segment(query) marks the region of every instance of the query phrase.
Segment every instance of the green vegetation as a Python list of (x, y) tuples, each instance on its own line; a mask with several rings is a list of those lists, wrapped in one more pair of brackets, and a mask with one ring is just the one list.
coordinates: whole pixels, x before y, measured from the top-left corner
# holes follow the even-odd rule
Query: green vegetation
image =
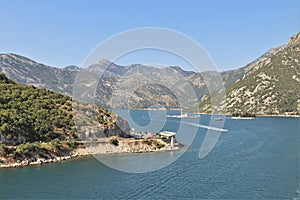
[(152, 145), (152, 143), (153, 141), (148, 139), (144, 139), (146, 140), (143, 140), (143, 144), (144, 143), (148, 145)]
[(165, 147), (165, 144), (162, 143), (155, 139), (156, 140), (146, 139), (142, 141), (144, 142), (143, 143), (150, 146), (153, 144), (156, 148), (161, 149), (159, 148)]
[[(53, 158), (77, 148), (77, 142), (78, 138), (76, 134), (76, 128), (73, 115), (78, 115), (83, 113), (90, 120), (92, 119), (103, 125), (115, 124), (115, 115), (102, 108), (93, 106), (88, 104), (74, 102), (70, 97), (59, 94), (43, 89), (39, 89), (33, 86), (27, 86), (18, 84), (7, 78), (4, 74), (0, 74), (0, 162), (4, 162), (3, 159), (7, 162), (37, 157), (46, 158)], [(76, 105), (76, 110), (71, 109)], [(89, 123), (88, 119), (85, 119)]]
[(158, 149), (165, 147), (165, 144), (161, 143), (156, 140), (155, 139), (154, 144)]
[[(90, 102), (94, 102), (98, 105), (102, 105), (111, 106), (110, 101), (119, 76), (121, 75), (124, 79), (121, 84), (124, 86), (124, 93), (119, 95), (114, 95), (114, 108), (123, 108), (123, 95), (125, 94), (131, 97), (128, 105), (130, 109), (164, 108), (171, 109), (185, 107), (189, 107), (208, 92), (205, 82), (203, 78), (209, 76), (210, 72), (204, 72), (198, 73), (190, 71), (185, 71), (178, 67), (169, 67), (160, 69), (154, 67), (141, 65), (119, 66), (109, 62), (110, 64), (106, 70), (108, 74), (100, 79), (97, 88), (96, 99), (91, 99), (88, 94), (91, 92), (87, 86), (80, 89), (81, 97)], [(14, 54), (0, 54), (0, 58), (1, 68), (15, 81), (19, 83), (23, 83), (28, 85), (35, 84), (42, 88), (46, 88), (59, 93), (67, 95), (71, 95), (73, 91), (73, 85), (79, 70), (76, 66), (71, 66), (64, 68), (56, 68), (39, 63), (22, 56)], [(221, 73), (225, 87), (229, 86), (244, 74), (245, 69), (239, 69)], [(135, 87), (137, 79), (140, 75), (133, 73), (141, 70), (146, 77), (152, 77), (153, 80), (158, 80), (163, 84), (153, 83), (144, 84), (143, 87), (136, 88), (135, 92), (131, 95), (130, 88)], [(94, 64), (87, 70), (91, 69), (90, 74), (93, 78), (97, 79), (97, 77), (93, 77), (94, 72), (101, 72), (103, 68), (103, 64)], [(179, 94), (186, 94), (190, 87), (194, 90), (195, 95), (181, 95), (181, 100), (177, 98)], [(168, 88), (167, 85), (176, 85), (176, 88)], [(123, 76), (126, 72), (130, 72), (126, 77)]]
[(17, 84), (11, 81), (7, 81), (7, 78), (1, 73), (0, 80), (0, 125), (1, 123), (0, 131), (0, 135), (4, 136), (7, 144), (16, 145), (20, 143), (24, 140), (28, 142), (32, 142), (36, 141), (47, 142), (55, 138), (66, 139), (75, 138), (74, 123), (72, 119), (71, 106), (69, 103), (72, 98), (43, 89), (38, 89), (32, 86), (28, 86)]
[(115, 138), (111, 139), (110, 138), (110, 143), (116, 146), (120, 145), (119, 144), (119, 141)]
[(236, 112), (231, 115), (234, 117), (247, 117), (256, 118), (256, 115), (253, 113), (247, 113), (249, 112), (243, 113)]
[(15, 84), (15, 82), (10, 79), (9, 79), (5, 76), (6, 75), (1, 73), (0, 76), (0, 84)]
[[(299, 64), (300, 56), (299, 50), (300, 48), (300, 32), (290, 39), (289, 43), (281, 47), (278, 52), (255, 62), (249, 64), (250, 67), (243, 77), (230, 86), (226, 91), (227, 95), (226, 103), (227, 113), (250, 113), (274, 115), (282, 114), (295, 115), (300, 115), (300, 93), (297, 91), (300, 91), (300, 62)], [(207, 98), (203, 98), (199, 106), (199, 111), (209, 113), (213, 109), (218, 110), (215, 108), (211, 108), (210, 98), (208, 95)], [(218, 96), (217, 97), (218, 102), (222, 102)]]

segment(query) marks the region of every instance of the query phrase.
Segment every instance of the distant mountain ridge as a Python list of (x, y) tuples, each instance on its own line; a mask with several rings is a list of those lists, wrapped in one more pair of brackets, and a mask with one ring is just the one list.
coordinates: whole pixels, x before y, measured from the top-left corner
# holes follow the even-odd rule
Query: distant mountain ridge
[[(198, 101), (207, 91), (206, 85), (202, 76), (206, 74), (204, 71), (202, 74), (191, 71), (186, 71), (177, 66), (172, 66), (163, 68), (159, 68), (138, 64), (134, 64), (126, 66), (121, 66), (105, 59), (101, 59), (93, 65), (89, 66), (87, 71), (98, 76), (102, 76), (99, 80), (99, 84), (97, 88), (96, 99), (96, 103), (107, 108), (115, 107), (116, 108), (123, 108), (125, 106), (117, 103), (123, 100), (123, 96), (130, 96), (130, 101), (124, 108), (136, 109), (159, 108), (187, 108), (192, 105), (196, 105)], [(67, 95), (72, 95), (74, 82), (77, 75), (81, 69), (76, 66), (68, 66), (64, 68), (58, 68), (41, 64), (27, 58), (14, 54), (0, 54), (0, 71), (17, 82), (42, 88), (44, 88)], [(221, 73), (223, 76), (225, 85), (229, 85), (243, 74), (243, 70), (239, 69)], [(129, 89), (136, 87), (142, 79), (145, 83), (133, 92)], [(195, 95), (184, 95), (189, 90), (195, 91)], [(82, 96), (92, 96), (83, 89)], [(122, 95), (115, 94), (120, 87), (122, 88)], [(184, 98), (179, 102), (178, 96)], [(113, 106), (111, 101), (113, 95), (114, 99)]]
[(22, 56), (14, 54), (0, 54), (0, 73), (4, 73), (10, 78), (16, 81), (16, 82), (28, 85), (33, 85), (38, 87), (47, 89), (64, 94), (70, 94), (72, 91), (73, 82), (78, 70), (78, 68), (74, 66), (70, 67), (62, 68), (58, 68), (45, 65), (34, 61)]
[[(211, 112), (208, 91), (204, 78), (209, 81), (210, 72), (197, 73), (192, 71), (186, 71), (177, 66), (172, 66), (161, 68), (139, 64), (135, 64), (124, 66), (120, 66), (106, 59), (102, 59), (87, 68), (86, 72), (92, 75), (94, 80), (99, 80), (98, 86), (95, 94), (91, 93), (90, 82), (84, 82), (85, 86), (80, 90), (80, 95), (89, 99), (94, 99), (96, 104), (105, 108), (136, 109), (145, 109), (150, 108), (157, 109), (164, 108), (168, 109), (177, 108), (193, 108), (193, 111), (207, 112)], [(254, 82), (259, 77), (257, 73), (259, 69), (263, 72), (272, 62), (274, 66), (284, 65), (279, 63), (284, 60), (282, 52), (286, 51), (288, 47), (293, 47), (295, 54), (291, 55), (297, 60), (299, 60), (297, 53), (299, 54), (297, 49), (299, 44), (299, 32), (289, 40), (288, 44), (279, 47), (273, 48), (252, 62), (241, 68), (220, 72), (224, 85), (227, 90), (229, 96), (227, 100), (229, 106), (227, 109), (229, 113), (241, 110), (255, 112), (263, 114), (270, 113), (282, 113), (281, 108), (283, 104), (276, 105), (277, 109), (271, 109), (270, 106), (262, 106), (266, 103), (259, 103), (251, 108), (248, 105), (244, 106), (244, 103), (250, 103), (245, 99), (250, 98), (256, 102), (263, 102), (267, 96), (256, 95), (251, 96), (249, 92), (251, 90), (246, 84), (242, 85), (250, 90), (247, 92), (238, 92), (238, 98), (234, 93), (234, 88), (248, 80), (251, 88), (255, 86)], [(68, 66), (64, 68), (58, 68), (41, 64), (27, 58), (14, 54), (0, 54), (0, 72), (4, 73), (16, 82), (48, 89), (67, 95), (72, 95), (75, 78), (80, 73), (82, 69), (76, 66)], [(287, 87), (298, 88), (298, 71), (299, 63), (295, 62), (294, 69), (289, 76), (295, 77), (292, 82), (285, 80), (288, 84)], [(285, 98), (290, 98), (279, 91), (275, 96), (280, 95)], [(288, 91), (288, 88), (282, 87), (277, 87), (279, 90)], [(292, 112), (295, 112), (295, 103), (292, 102), (293, 106)], [(283, 68), (281, 74), (285, 74), (287, 70)], [(124, 105), (124, 97), (128, 98)], [(275, 64), (274, 58), (277, 58), (277, 64)], [(277, 75), (273, 74), (274, 81)], [(278, 69), (281, 67), (273, 67), (273, 69)], [(198, 111), (198, 102), (200, 102), (200, 106)], [(271, 94), (270, 99), (274, 99)]]

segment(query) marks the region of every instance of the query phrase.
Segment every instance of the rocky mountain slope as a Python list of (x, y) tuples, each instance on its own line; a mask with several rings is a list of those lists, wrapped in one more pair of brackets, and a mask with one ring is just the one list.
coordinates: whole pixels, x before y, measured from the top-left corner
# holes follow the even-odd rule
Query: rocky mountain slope
[[(297, 33), (290, 38), (287, 44), (284, 45), (277, 48), (272, 49), (253, 62), (247, 65), (244, 69), (244, 74), (227, 89), (227, 98), (226, 105), (228, 113), (241, 112), (276, 115), (281, 114), (300, 114), (300, 53), (300, 33)], [(200, 104), (200, 112), (210, 112), (211, 110), (209, 95), (205, 95)]]
[(40, 88), (50, 89), (50, 90), (64, 94), (72, 94), (72, 88), (78, 69), (77, 67), (73, 66), (69, 66), (62, 69), (44, 65), (36, 62), (25, 57), (19, 55), (13, 54), (0, 54), (0, 73), (3, 73), (10, 78), (19, 83), (29, 85), (33, 85)]
[[(135, 64), (126, 66), (121, 66), (104, 59), (100, 60), (92, 65), (85, 69), (81, 69), (75, 66), (70, 66), (63, 68), (58, 68), (44, 65), (19, 55), (11, 54), (0, 54), (0, 71), (15, 81), (21, 83), (47, 89), (71, 96), (73, 95), (74, 84), (80, 75), (84, 74), (84, 79), (80, 84), (77, 94), (79, 98), (95, 103), (106, 108), (122, 109), (173, 108), (194, 108), (194, 111), (198, 111), (198, 103), (201, 99), (200, 108), (200, 112), (211, 112), (210, 101), (206, 84), (203, 77), (209, 78), (214, 75), (210, 72), (197, 73), (192, 71), (184, 71), (179, 67), (173, 66), (162, 68), (158, 68), (139, 64)], [(264, 114), (279, 114), (285, 112), (297, 112), (296, 100), (297, 96), (295, 92), (298, 87), (299, 57), (298, 47), (299, 43), (299, 33), (290, 39), (289, 43), (287, 44), (270, 50), (254, 61), (241, 68), (220, 73), (225, 87), (228, 88), (227, 109), (229, 113), (238, 111), (247, 112), (252, 112)], [(97, 84), (95, 91), (93, 85)]]
[[(89, 75), (94, 77), (90, 79), (99, 80), (97, 87), (96, 94), (89, 92), (91, 88), (91, 82), (85, 82), (86, 87), (80, 89), (81, 96), (94, 100), (99, 105), (108, 108), (126, 108), (135, 109), (158, 108), (178, 108), (182, 107), (187, 108), (193, 105), (197, 105), (198, 101), (207, 91), (206, 83), (204, 81), (203, 76), (209, 76), (209, 72), (198, 73), (190, 71), (185, 71), (178, 67), (174, 66), (162, 68), (158, 68), (137, 64), (125, 66), (120, 66), (107, 60), (103, 59), (85, 69)], [(58, 68), (44, 65), (19, 55), (11, 54), (0, 54), (0, 72), (5, 74), (16, 82), (20, 83), (48, 89), (63, 94), (71, 96), (73, 91), (73, 85), (77, 75), (81, 72), (79, 68), (75, 66), (70, 66), (63, 68)], [(228, 86), (243, 75), (245, 70), (242, 68), (237, 70), (233, 70), (221, 73), (225, 86)]]

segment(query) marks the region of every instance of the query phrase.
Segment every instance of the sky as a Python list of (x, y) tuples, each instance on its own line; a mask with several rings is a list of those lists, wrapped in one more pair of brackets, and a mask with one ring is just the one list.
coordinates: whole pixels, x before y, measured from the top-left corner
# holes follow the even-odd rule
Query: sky
[[(97, 45), (112, 36), (131, 29), (147, 27), (158, 27), (170, 29), (180, 32), (192, 38), (206, 50), (216, 65), (219, 71), (234, 69), (241, 67), (254, 60), (271, 48), (286, 43), (290, 36), (300, 31), (300, 0), (233, 1), (229, 0), (223, 1), (211, 0), (207, 1), (195, 0), (180, 1), (168, 0), (118, 0), (109, 0), (105, 1), (97, 0), (12, 0), (0, 0), (0, 53), (16, 53), (51, 66), (62, 67), (73, 65), (81, 66), (82, 62)], [(187, 70), (189, 66), (179, 58), (159, 52), (144, 51), (146, 52), (138, 52), (123, 56), (116, 63), (124, 65), (133, 63), (169, 65), (178, 65)]]

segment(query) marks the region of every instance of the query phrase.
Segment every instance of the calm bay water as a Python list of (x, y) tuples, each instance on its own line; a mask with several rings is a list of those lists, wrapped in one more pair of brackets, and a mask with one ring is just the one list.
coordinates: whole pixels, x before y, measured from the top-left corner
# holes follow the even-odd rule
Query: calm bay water
[[(89, 198), (120, 199), (156, 199), (160, 198), (167, 199), (197, 199), (201, 198), (210, 199), (223, 199), (227, 198), (234, 199), (252, 198), (257, 199), (300, 199), (300, 119), (292, 118), (268, 117), (259, 117), (255, 120), (236, 120), (226, 119), (224, 128), (229, 130), (223, 133), (213, 150), (203, 159), (199, 159), (199, 149), (206, 133), (206, 129), (199, 128), (192, 144), (180, 158), (170, 165), (162, 169), (146, 173), (129, 173), (121, 172), (103, 165), (93, 157), (86, 157), (60, 163), (14, 169), (0, 169), (0, 199), (15, 198), (45, 199), (61, 198), (59, 199), (74, 198), (84, 199)], [(146, 111), (134, 111), (130, 113), (138, 125), (143, 126), (150, 122)], [(163, 129), (177, 131), (180, 119), (171, 119), (165, 124)], [(139, 154), (135, 155), (146, 161), (149, 157), (176, 154), (181, 152), (161, 152), (163, 153)], [(200, 124), (208, 124), (210, 116), (202, 115)], [(122, 162), (126, 162), (126, 157), (130, 157), (130, 154), (122, 154)], [(115, 159), (121, 155), (108, 155), (111, 159)], [(187, 135), (189, 130), (187, 127)]]

